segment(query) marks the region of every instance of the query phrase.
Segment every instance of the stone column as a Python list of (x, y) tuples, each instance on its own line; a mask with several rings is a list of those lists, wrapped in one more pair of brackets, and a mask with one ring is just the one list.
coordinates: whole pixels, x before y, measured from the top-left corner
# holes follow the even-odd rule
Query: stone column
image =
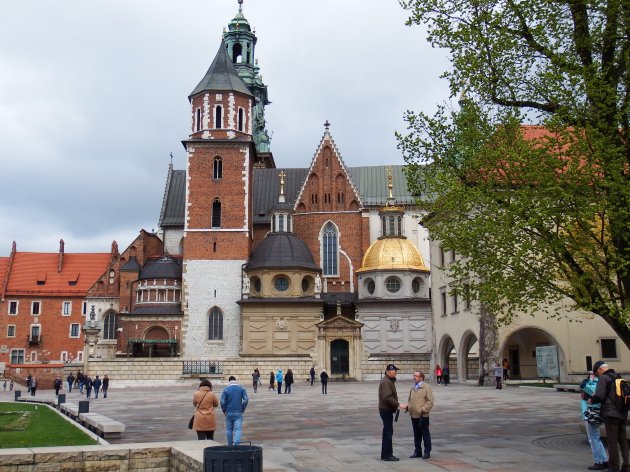
[(101, 329), (101, 323), (96, 320), (95, 307), (93, 304), (88, 318), (85, 322), (83, 327), (84, 337), (84, 368), (83, 373), (87, 375), (89, 371), (89, 359), (94, 357), (96, 344), (97, 344)]

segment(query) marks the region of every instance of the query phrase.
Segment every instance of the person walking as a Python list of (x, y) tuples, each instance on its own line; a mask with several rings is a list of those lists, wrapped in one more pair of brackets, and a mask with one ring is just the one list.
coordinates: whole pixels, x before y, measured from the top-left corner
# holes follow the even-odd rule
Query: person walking
[(36, 377), (32, 377), (30, 381), (30, 395), (34, 397), (38, 386), (38, 382)]
[(205, 379), (201, 381), (198, 389), (193, 396), (193, 403), (195, 410), (192, 428), (197, 434), (198, 440), (213, 440), (216, 427), (216, 416), (215, 409), (219, 404), (219, 400), (212, 390), (212, 385), (209, 380)]
[(31, 374), (29, 373), (26, 379), (27, 392), (30, 394), (31, 392), (31, 387), (33, 378)]
[(286, 394), (290, 394), (291, 392), (291, 387), (294, 382), (294, 379), (293, 374), (291, 369), (288, 369), (285, 378), (284, 383), (285, 381), (285, 389), (284, 393)]
[(5, 378), (3, 385), (3, 390), (6, 391), (7, 387), (7, 381)]
[(506, 357), (505, 359), (504, 357), (502, 365), (503, 369), (503, 381), (508, 380), (510, 379), (509, 374), (509, 363)]
[(499, 363), (500, 362), (495, 362), (494, 368), (495, 380), (496, 385), (495, 389), (502, 389), (503, 368), (502, 367)]
[(601, 403), (601, 415), (604, 421), (608, 449), (609, 469), (607, 470), (617, 471), (621, 468), (621, 472), (630, 472), (629, 453), (626, 431), (626, 424), (628, 413), (617, 408), (614, 398), (616, 394), (615, 380), (621, 377), (603, 361), (599, 360), (593, 365), (593, 373), (598, 379), (598, 383), (594, 394), (588, 402), (591, 404)]
[[(432, 448), (431, 443), (431, 438), (429, 430), (429, 413), (434, 404), (434, 399), (432, 389), (425, 381), (425, 374), (421, 371), (417, 371), (413, 373), (414, 385), (410, 391), (407, 406), (407, 410), (410, 415), (414, 437), (414, 452), (409, 458), (418, 458), (429, 459)], [(424, 456), (422, 452), (422, 443), (424, 443)]]
[(327, 385), (329, 376), (328, 375), (325, 369), (324, 368), (320, 374), (320, 380), (322, 387), (322, 394), (327, 394)]
[(70, 393), (72, 392), (72, 388), (75, 381), (75, 378), (71, 371), (71, 373), (67, 376), (68, 389), (68, 393)]
[(439, 364), (437, 364), (435, 370), (436, 380), (438, 385), (442, 383), (442, 369)]
[(604, 470), (608, 469), (608, 457), (600, 436), (599, 427), (602, 421), (600, 413), (601, 403), (588, 403), (594, 394), (598, 383), (598, 378), (592, 373), (580, 383), (581, 394), (581, 399), (580, 403), (582, 418), (585, 424), (587, 435), (594, 461), (594, 464), (587, 469), (589, 470)]
[(399, 461), (399, 458), (393, 455), (393, 429), (394, 415), (398, 409), (406, 409), (408, 404), (399, 403), (395, 384), (398, 368), (393, 364), (387, 364), (385, 371), (385, 375), (379, 384), (378, 401), (379, 414), (383, 423), (381, 454), (381, 460), (386, 461)]
[(269, 382), (269, 386), (268, 391), (275, 391), (275, 374), (272, 370), (270, 373)]
[(252, 380), (254, 393), (257, 393), (258, 386), (260, 382), (260, 373), (258, 369), (256, 368), (255, 368), (252, 374)]
[(445, 387), (450, 383), (450, 370), (448, 366), (444, 366), (442, 369), (442, 382)]
[(101, 387), (102, 383), (102, 382), (98, 375), (96, 375), (96, 376), (92, 383), (95, 395), (95, 399), (99, 398), (98, 397), (99, 391)]
[(314, 384), (316, 371), (314, 366), (313, 365), (310, 369), (309, 373), (310, 375), (310, 385), (313, 386)]
[(86, 393), (86, 399), (90, 399), (92, 391), (93, 383), (92, 378), (89, 376), (85, 376), (84, 374), (83, 385), (84, 389), (85, 387)]
[(55, 396), (57, 396), (59, 395), (59, 391), (62, 387), (63, 381), (62, 383), (61, 377), (57, 376), (54, 381), (53, 385), (55, 392)]
[(13, 391), (14, 386), (14, 382), (12, 379), (10, 382), (9, 388), (10, 386), (10, 391)]
[(278, 369), (275, 378), (277, 385), (277, 390), (278, 394), (281, 394), (282, 392), (283, 374), (282, 369)]
[(79, 393), (83, 395), (83, 391), (85, 383), (85, 375), (79, 371), (77, 375), (77, 379), (76, 382), (78, 383)]
[(105, 374), (105, 375), (102, 382), (102, 386), (103, 398), (107, 398), (107, 394), (109, 386), (109, 382), (110, 380), (107, 374)]
[(226, 433), (228, 446), (239, 445), (241, 437), (243, 416), (248, 404), (248, 396), (245, 388), (238, 384), (234, 376), (230, 376), (228, 386), (223, 390), (220, 402), (221, 408), (226, 417)]

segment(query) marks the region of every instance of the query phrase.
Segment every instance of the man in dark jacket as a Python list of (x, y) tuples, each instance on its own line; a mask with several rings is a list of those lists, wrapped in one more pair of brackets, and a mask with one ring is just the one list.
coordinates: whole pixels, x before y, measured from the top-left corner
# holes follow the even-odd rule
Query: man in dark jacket
[(393, 455), (393, 447), (392, 443), (394, 415), (399, 408), (404, 409), (408, 405), (399, 403), (395, 384), (398, 368), (393, 364), (388, 364), (385, 371), (385, 375), (381, 381), (379, 387), (379, 412), (383, 423), (381, 457), (381, 460), (388, 461), (399, 461), (398, 457)]
[(618, 409), (614, 400), (616, 387), (614, 380), (621, 377), (603, 361), (597, 361), (593, 367), (593, 372), (599, 379), (595, 393), (588, 403), (601, 403), (601, 415), (604, 421), (607, 437), (607, 441), (609, 460), (609, 471), (620, 471), (619, 453), (621, 453), (621, 472), (630, 472), (629, 453), (626, 431), (627, 412), (623, 412)]
[(92, 385), (94, 389), (95, 396), (96, 400), (98, 397), (99, 391), (101, 387), (102, 383), (102, 382), (98, 375), (97, 374), (94, 380), (93, 379)]
[(71, 393), (72, 391), (72, 387), (75, 381), (75, 378), (73, 374), (71, 372), (67, 377), (68, 388), (68, 392)]

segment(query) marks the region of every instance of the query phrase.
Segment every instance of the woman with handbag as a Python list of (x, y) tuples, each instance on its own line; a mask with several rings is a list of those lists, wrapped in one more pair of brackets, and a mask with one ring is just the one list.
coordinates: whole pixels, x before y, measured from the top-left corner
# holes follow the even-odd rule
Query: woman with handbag
[(213, 440), (216, 427), (216, 419), (215, 408), (219, 405), (219, 401), (217, 397), (212, 391), (212, 385), (209, 380), (205, 379), (200, 382), (199, 388), (195, 393), (193, 397), (193, 404), (196, 408), (189, 427), (197, 432), (198, 440)]

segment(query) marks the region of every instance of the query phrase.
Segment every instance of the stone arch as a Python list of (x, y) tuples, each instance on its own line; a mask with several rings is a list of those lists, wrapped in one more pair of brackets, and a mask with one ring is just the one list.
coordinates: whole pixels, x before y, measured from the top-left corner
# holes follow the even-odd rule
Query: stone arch
[(155, 325), (148, 327), (143, 336), (143, 339), (162, 339), (167, 340), (171, 338), (167, 330), (162, 326), (158, 325)]
[(479, 375), (479, 356), (478, 339), (475, 333), (469, 330), (465, 332), (460, 341), (460, 345), (458, 351), (458, 370), (461, 374), (459, 380), (465, 382), (468, 380), (473, 380), (478, 381)]
[(536, 347), (541, 346), (556, 346), (558, 351), (559, 373), (559, 381), (567, 377), (567, 368), (566, 355), (560, 343), (547, 331), (537, 326), (521, 326), (508, 333), (504, 337), (499, 350), (500, 356), (496, 361), (501, 362), (503, 358), (507, 358), (509, 363), (509, 377), (512, 379), (534, 379), (538, 378), (536, 359)]
[[(455, 348), (455, 345), (450, 335), (446, 334), (442, 338), (439, 345), (436, 362), (438, 364), (443, 368), (447, 365), (449, 368), (451, 381), (457, 378), (458, 367), (457, 364), (457, 352)], [(435, 375), (434, 371), (432, 375)]]

